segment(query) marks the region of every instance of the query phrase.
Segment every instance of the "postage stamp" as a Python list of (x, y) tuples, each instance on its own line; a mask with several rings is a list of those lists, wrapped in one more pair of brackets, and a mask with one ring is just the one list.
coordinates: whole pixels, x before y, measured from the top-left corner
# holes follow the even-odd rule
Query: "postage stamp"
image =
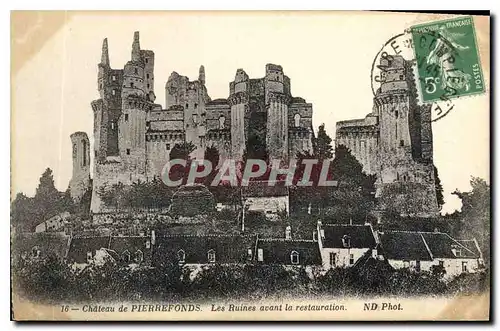
[(485, 92), (484, 76), (481, 67), (474, 27), (473, 18), (469, 16), (440, 21), (436, 21), (417, 25), (411, 28), (411, 33), (413, 37), (415, 55), (417, 62), (421, 95), (423, 102), (432, 102), (445, 98), (449, 99), (478, 94)]

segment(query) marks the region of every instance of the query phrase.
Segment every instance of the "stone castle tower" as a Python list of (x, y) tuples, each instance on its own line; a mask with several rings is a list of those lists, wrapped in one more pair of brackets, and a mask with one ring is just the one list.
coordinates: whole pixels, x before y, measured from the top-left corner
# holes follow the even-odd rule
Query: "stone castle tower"
[(130, 59), (122, 69), (113, 69), (110, 64), (108, 40), (103, 39), (101, 60), (98, 66), (97, 82), (99, 98), (91, 103), (94, 115), (93, 187), (91, 209), (95, 213), (105, 211), (99, 193), (118, 183), (128, 185), (140, 181), (148, 181), (161, 176), (162, 169), (169, 160), (170, 151), (176, 144), (191, 143), (197, 148), (190, 156), (203, 159), (205, 149), (215, 147), (219, 152), (221, 161), (227, 158), (241, 159), (245, 151), (250, 154), (256, 146), (264, 145), (270, 158), (286, 161), (300, 152), (311, 152), (313, 135), (312, 120), (312, 105), (303, 99), (291, 95), (290, 80), (284, 73), (281, 65), (267, 64), (264, 78), (252, 79), (241, 69), (237, 70), (234, 81), (229, 84), (229, 98), (211, 100), (207, 90), (205, 68), (201, 65), (197, 80), (192, 80), (173, 71), (165, 85), (165, 108), (155, 103), (154, 80), (154, 65), (155, 57), (153, 51), (141, 49), (139, 33), (134, 32)]
[(83, 132), (75, 132), (70, 136), (72, 145), (72, 152), (73, 170), (72, 177), (69, 184), (70, 194), (72, 198), (75, 202), (78, 202), (90, 187), (90, 146), (87, 134)]
[(381, 71), (381, 84), (374, 98), (374, 105), (372, 113), (368, 114), (365, 119), (337, 122), (336, 145), (346, 145), (362, 165), (365, 172), (369, 174), (377, 174), (377, 193), (382, 211), (387, 208), (387, 201), (403, 215), (408, 216), (431, 217), (437, 215), (438, 209), (436, 196), (434, 175), (431, 118), (431, 110), (430, 105), (418, 105), (417, 100), (417, 93), (413, 72), (409, 64), (400, 56), (395, 56), (391, 59), (381, 59), (379, 67)]

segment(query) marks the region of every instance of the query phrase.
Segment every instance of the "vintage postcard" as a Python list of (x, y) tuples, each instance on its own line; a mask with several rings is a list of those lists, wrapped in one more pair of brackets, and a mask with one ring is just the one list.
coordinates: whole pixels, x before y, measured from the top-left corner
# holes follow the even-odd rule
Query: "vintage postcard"
[(16, 11), (11, 13), (11, 266), (12, 316), (13, 320), (272, 321), (316, 320), (329, 321), (484, 321), (490, 320), (490, 15), (342, 11), (182, 12)]

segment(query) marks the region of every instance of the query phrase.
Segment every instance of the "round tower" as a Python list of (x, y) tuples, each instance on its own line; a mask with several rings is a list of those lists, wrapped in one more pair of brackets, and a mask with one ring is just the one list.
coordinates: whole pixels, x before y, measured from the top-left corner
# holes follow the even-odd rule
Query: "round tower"
[(231, 94), (228, 99), (229, 104), (231, 108), (231, 154), (233, 159), (238, 160), (242, 158), (246, 146), (245, 135), (245, 115), (248, 105), (249, 97), (248, 99), (249, 78), (243, 69), (238, 69), (235, 76), (235, 80), (230, 85)]
[(279, 159), (284, 162), (288, 162), (288, 106), (290, 102), (290, 96), (285, 88), (285, 77), (281, 66), (272, 64), (266, 64), (266, 75), (264, 79), (265, 83), (265, 97), (267, 109), (267, 131), (266, 140), (267, 148), (269, 153), (270, 159)]
[(432, 217), (436, 216), (438, 212), (432, 160), (432, 149), (426, 148), (425, 157), (422, 156), (423, 128), (426, 128), (423, 136), (432, 135), (429, 121), (427, 129), (424, 122), (427, 118), (422, 114), (427, 108), (418, 106), (416, 102), (416, 92), (413, 87), (414, 79), (411, 69), (405, 60), (400, 56), (393, 56), (389, 58), (382, 58), (379, 66), (383, 72), (381, 84), (374, 99), (376, 110), (379, 120), (378, 166), (380, 170), (377, 174), (377, 194), (383, 211), (388, 200), (392, 206), (404, 216)]
[(384, 79), (375, 98), (375, 102), (379, 119), (380, 136), (379, 141), (380, 150), (379, 157), (383, 169), (380, 180), (383, 182), (391, 182), (399, 180), (399, 171), (396, 166), (412, 160), (412, 138), (410, 132), (410, 120), (413, 120), (410, 111), (411, 106), (410, 99), (410, 95), (404, 59), (400, 56), (395, 56), (390, 59), (381, 59), (380, 67), (384, 73)]
[(123, 99), (123, 105), (122, 114), (119, 120), (119, 143), (120, 157), (125, 168), (125, 172), (129, 172), (129, 178), (130, 182), (135, 182), (138, 180), (144, 181), (146, 172), (146, 120), (147, 112), (152, 109), (152, 104), (145, 100), (139, 99), (134, 96), (129, 96)]
[[(139, 38), (139, 32), (135, 32), (132, 46), (131, 59), (124, 67), (121, 99), (122, 103), (121, 112), (118, 122), (118, 126), (119, 154), (124, 166), (124, 173), (127, 173), (129, 182), (144, 181), (146, 170), (146, 113), (152, 109), (152, 104), (146, 94), (147, 86), (145, 74), (149, 74), (149, 80), (152, 81), (151, 71), (153, 63), (149, 63), (154, 57), (149, 53), (141, 52)], [(147, 58), (148, 60), (148, 66), (144, 65)], [(152, 91), (151, 84), (149, 90)]]
[(127, 62), (124, 68), (123, 75), (122, 96), (122, 100), (130, 96), (134, 96), (142, 98), (146, 95), (144, 78), (145, 70), (145, 64), (141, 56), (140, 44), (139, 39), (139, 32), (135, 32), (132, 47), (131, 57), (131, 61)]
[(87, 190), (90, 188), (90, 145), (88, 137), (85, 132), (75, 132), (70, 137), (72, 145), (72, 155), (73, 171), (69, 186), (71, 198), (75, 201), (79, 201)]

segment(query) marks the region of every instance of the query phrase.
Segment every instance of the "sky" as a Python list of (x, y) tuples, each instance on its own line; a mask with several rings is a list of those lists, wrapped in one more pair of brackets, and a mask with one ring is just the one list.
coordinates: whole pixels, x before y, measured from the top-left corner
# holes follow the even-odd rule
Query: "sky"
[[(155, 86), (156, 102), (165, 105), (165, 83), (173, 70), (196, 80), (200, 64), (205, 66), (207, 89), (212, 99), (228, 97), (229, 82), (233, 80), (237, 69), (242, 67), (252, 79), (264, 77), (266, 63), (281, 64), (286, 75), (290, 77), (292, 94), (301, 97), (313, 104), (313, 122), (315, 129), (324, 122), (328, 134), (334, 139), (336, 121), (365, 117), (372, 110), (373, 100), (370, 77), (371, 67), (375, 56), (385, 42), (411, 25), (433, 19), (422, 14), (330, 12), (283, 12), (209, 13), (191, 12), (134, 14), (88, 13), (68, 15), (65, 24), (47, 39), (36, 53), (17, 70), (12, 78), (11, 155), (12, 176), (11, 180), (13, 197), (18, 191), (33, 196), (43, 170), (49, 166), (53, 171), (56, 187), (63, 192), (68, 186), (72, 171), (70, 134), (76, 131), (87, 132), (92, 142), (93, 114), (89, 102), (99, 98), (97, 88), (97, 65), (100, 61), (102, 40), (108, 38), (110, 60), (112, 68), (119, 69), (129, 60), (134, 31), (140, 31), (140, 48), (153, 50), (155, 54)], [(442, 212), (450, 212), (460, 208), (460, 200), (451, 194), (455, 189), (469, 190), (471, 175), (489, 180), (489, 96), (485, 94), (454, 100), (455, 107), (447, 116), (433, 123), (434, 147), (434, 158), (444, 190), (445, 204)], [(478, 42), (481, 46), (481, 61), (485, 77), (489, 77), (489, 30), (483, 29), (476, 31)]]

